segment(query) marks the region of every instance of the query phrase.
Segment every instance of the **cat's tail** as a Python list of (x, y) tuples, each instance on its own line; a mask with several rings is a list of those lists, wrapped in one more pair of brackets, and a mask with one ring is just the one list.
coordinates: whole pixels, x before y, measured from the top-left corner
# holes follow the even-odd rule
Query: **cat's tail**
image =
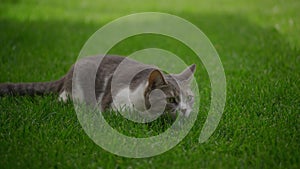
[(31, 96), (38, 95), (50, 94), (51, 93), (58, 94), (62, 91), (64, 84), (64, 77), (59, 80), (50, 82), (45, 82), (25, 83), (0, 83), (0, 96), (11, 95), (21, 95), (19, 96), (27, 95)]

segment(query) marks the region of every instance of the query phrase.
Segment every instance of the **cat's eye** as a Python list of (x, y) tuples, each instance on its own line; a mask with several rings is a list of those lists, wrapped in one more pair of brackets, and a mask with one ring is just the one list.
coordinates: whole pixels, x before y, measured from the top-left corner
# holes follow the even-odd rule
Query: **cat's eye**
[(172, 103), (176, 103), (176, 99), (173, 97), (169, 97), (168, 99), (167, 97), (167, 102)]
[(190, 101), (194, 98), (193, 97), (192, 95), (188, 95), (186, 99), (188, 100), (186, 101)]

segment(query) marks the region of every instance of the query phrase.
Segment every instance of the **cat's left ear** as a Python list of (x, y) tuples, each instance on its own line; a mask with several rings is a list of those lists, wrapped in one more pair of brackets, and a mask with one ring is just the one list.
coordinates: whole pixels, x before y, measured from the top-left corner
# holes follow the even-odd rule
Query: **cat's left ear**
[(191, 82), (189, 81), (191, 80), (196, 69), (196, 65), (194, 64), (193, 64), (187, 68), (179, 74), (176, 75), (176, 78), (181, 81), (187, 82)]
[(155, 88), (158, 86), (167, 84), (167, 83), (162, 73), (158, 70), (153, 70), (150, 74), (148, 78), (148, 88), (154, 89)]

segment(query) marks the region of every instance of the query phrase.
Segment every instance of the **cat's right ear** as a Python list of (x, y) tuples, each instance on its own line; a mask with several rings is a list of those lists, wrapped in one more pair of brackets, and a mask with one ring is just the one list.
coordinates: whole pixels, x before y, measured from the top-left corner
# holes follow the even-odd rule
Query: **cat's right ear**
[(148, 78), (148, 88), (153, 89), (157, 87), (158, 86), (164, 85), (167, 84), (167, 83), (162, 73), (158, 70), (153, 70), (150, 74)]
[(194, 74), (196, 69), (196, 65), (194, 64), (193, 64), (187, 68), (179, 74), (175, 75), (176, 76), (178, 80), (185, 82), (188, 82), (189, 83), (192, 78)]

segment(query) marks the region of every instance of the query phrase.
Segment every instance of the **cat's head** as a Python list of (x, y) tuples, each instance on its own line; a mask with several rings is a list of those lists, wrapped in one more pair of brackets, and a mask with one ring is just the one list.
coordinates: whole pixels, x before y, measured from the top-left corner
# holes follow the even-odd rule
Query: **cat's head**
[(166, 106), (165, 107), (164, 112), (169, 114), (175, 120), (178, 112), (182, 115), (187, 116), (191, 113), (194, 102), (194, 94), (190, 86), (192, 78), (196, 68), (195, 63), (187, 68), (179, 74), (165, 74), (158, 70), (153, 70), (148, 77), (148, 84), (144, 94), (146, 103), (146, 107), (150, 107), (149, 97), (150, 97), (152, 91), (156, 90), (156, 89), (160, 90), (164, 93), (165, 97), (161, 97), (156, 100), (156, 102), (164, 102)]

